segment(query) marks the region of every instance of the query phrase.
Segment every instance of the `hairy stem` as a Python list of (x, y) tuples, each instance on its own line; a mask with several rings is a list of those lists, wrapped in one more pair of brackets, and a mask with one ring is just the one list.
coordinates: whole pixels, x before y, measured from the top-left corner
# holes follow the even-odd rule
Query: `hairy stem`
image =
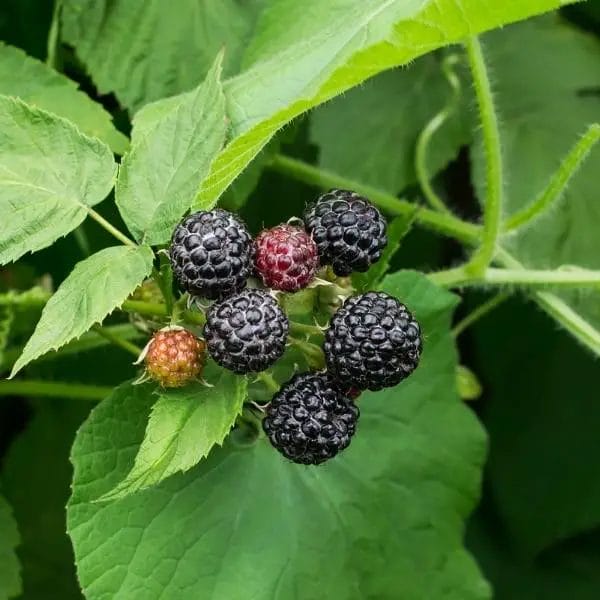
[(280, 386), (271, 373), (267, 371), (257, 373), (257, 379), (261, 381), (270, 392), (274, 394), (278, 392), (280, 388)]
[(88, 207), (88, 215), (92, 218), (101, 226), (112, 235), (121, 242), (126, 245), (134, 247), (136, 246), (135, 242), (134, 242), (109, 222), (97, 212), (93, 209)]
[(112, 387), (99, 386), (65, 382), (52, 382), (37, 380), (4, 380), (0, 382), (0, 396), (48, 397), (100, 401), (112, 392)]
[(442, 64), (442, 70), (451, 88), (452, 93), (447, 105), (430, 120), (421, 132), (417, 140), (415, 155), (415, 172), (425, 198), (433, 209), (449, 214), (452, 213), (432, 187), (430, 175), (427, 166), (427, 154), (430, 142), (433, 136), (456, 110), (460, 91), (460, 81), (452, 69), (459, 59), (458, 55), (450, 55), (445, 58)]
[(301, 334), (316, 335), (323, 336), (324, 332), (320, 328), (316, 326), (290, 321), (290, 331), (295, 334)]
[(500, 293), (492, 297), (483, 303), (466, 316), (453, 328), (452, 332), (455, 337), (459, 336), (462, 333), (470, 326), (493, 310), (509, 298), (511, 294), (504, 292), (506, 293)]
[(579, 169), (593, 147), (600, 139), (600, 124), (595, 124), (590, 126), (585, 133), (574, 146), (563, 160), (559, 168), (554, 174), (547, 186), (539, 196), (530, 204), (510, 217), (505, 224), (505, 231), (512, 231), (530, 223), (543, 214), (558, 201), (565, 191), (570, 181)]
[(486, 160), (486, 193), (483, 211), (483, 230), (480, 245), (466, 267), (468, 271), (477, 274), (482, 274), (491, 262), (495, 255), (497, 241), (501, 227), (502, 205), (502, 161), (499, 128), (489, 79), (480, 43), (477, 37), (471, 37), (465, 43), (480, 115)]
[(289, 176), (297, 180), (323, 189), (334, 188), (350, 189), (367, 197), (384, 211), (392, 215), (415, 216), (415, 221), (424, 227), (471, 245), (475, 245), (479, 239), (481, 229), (477, 225), (463, 221), (451, 215), (445, 214), (426, 208), (419, 208), (416, 213), (414, 204), (372, 187), (290, 157), (277, 154), (267, 166), (271, 169)]
[(98, 325), (94, 325), (91, 329), (96, 333), (111, 343), (123, 349), (138, 358), (143, 350), (131, 342), (119, 337), (117, 334), (110, 330), (102, 327)]

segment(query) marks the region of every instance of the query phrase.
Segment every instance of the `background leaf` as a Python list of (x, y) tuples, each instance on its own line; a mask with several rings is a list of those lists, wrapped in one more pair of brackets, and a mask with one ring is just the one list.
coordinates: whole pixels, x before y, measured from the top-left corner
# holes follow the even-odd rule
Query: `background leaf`
[(225, 101), (220, 80), (222, 56), (219, 56), (203, 83), (194, 91), (144, 107), (134, 120), (131, 151), (125, 156), (119, 174), (116, 190), (116, 200), (123, 219), (136, 239), (141, 242), (153, 245), (166, 243), (170, 240), (174, 227), (189, 208), (200, 183), (208, 171), (212, 161), (224, 143), (226, 130)]
[(144, 438), (141, 444), (132, 469), (116, 488), (103, 496), (102, 501), (115, 500), (159, 483), (175, 473), (187, 471), (208, 455), (213, 446), (222, 444), (240, 412), (246, 396), (247, 386), (246, 379), (219, 367), (210, 361), (202, 377), (213, 387), (208, 387), (202, 383), (192, 384), (180, 389), (157, 389), (154, 393), (155, 400)]
[(73, 122), (87, 135), (98, 138), (110, 146), (114, 152), (121, 154), (127, 149), (128, 143), (126, 136), (119, 132), (113, 124), (111, 115), (79, 89), (74, 81), (58, 73), (43, 63), (27, 55), (19, 49), (0, 42), (0, 94), (18, 97), (29, 104), (66, 118)]
[(105, 249), (78, 263), (45, 306), (40, 319), (32, 336), (27, 343), (22, 354), (16, 362), (11, 373), (11, 378), (29, 362), (49, 351), (55, 349), (80, 336), (94, 324), (103, 320), (105, 316), (122, 303), (151, 271), (153, 258), (152, 250), (145, 246), (136, 247), (118, 246)]
[(69, 450), (77, 429), (89, 412), (88, 404), (56, 399), (36, 402), (34, 415), (26, 429), (12, 444), (5, 458), (2, 474), (2, 483), (7, 496), (15, 508), (15, 513), (22, 539), (18, 552), (22, 563), (23, 591), (22, 600), (69, 600), (83, 598), (76, 579), (73, 553), (69, 538), (66, 534), (66, 518), (65, 505), (69, 495), (72, 469), (68, 461)]
[(0, 600), (7, 600), (20, 594), (22, 587), (19, 562), (15, 550), (20, 541), (19, 534), (16, 523), (13, 516), (11, 507), (1, 494), (0, 497)]
[(226, 47), (225, 74), (236, 72), (240, 59), (264, 0), (179, 0), (176, 11), (170, 8), (161, 0), (63, 0), (61, 37), (75, 47), (77, 55), (86, 65), (101, 93), (114, 92), (122, 105), (133, 111), (149, 102), (192, 89), (203, 79), (219, 50)]
[(462, 522), (477, 498), (486, 438), (470, 412), (458, 399), (455, 389), (456, 356), (449, 328), (454, 297), (430, 284), (423, 276), (408, 272), (388, 277), (384, 289), (397, 295), (414, 310), (424, 326), (426, 338), (423, 360), (415, 375), (395, 389), (360, 397), (362, 414), (357, 435), (346, 453), (320, 468), (307, 468), (284, 461), (263, 437), (251, 446), (236, 444), (240, 431), (187, 473), (175, 475), (155, 487), (106, 505), (93, 502), (119, 483), (132, 466), (144, 436), (145, 422), (153, 401), (138, 388), (125, 386), (96, 408), (77, 436), (71, 457), (75, 467), (73, 496), (68, 507), (68, 521), (78, 563), (80, 581), (89, 599), (140, 594), (149, 599), (181, 593), (200, 598), (379, 598), (440, 598), (449, 593), (460, 600), (488, 598), (490, 591), (462, 546)]
[[(395, 194), (417, 181), (414, 165), (417, 138), (424, 127), (452, 99), (452, 91), (441, 70), (441, 57), (431, 54), (421, 58), (406, 68), (392, 70), (381, 74), (316, 110), (311, 117), (310, 140), (319, 147), (319, 165), (334, 172), (371, 185)], [(428, 156), (429, 174), (434, 175), (455, 158), (460, 147), (470, 141), (471, 127), (466, 98), (470, 96), (463, 91), (462, 100), (453, 114), (435, 134)]]
[(25, 104), (17, 99), (0, 96), (0, 213), (3, 217), (0, 232), (0, 264), (15, 260), (24, 254), (44, 248), (76, 228), (86, 217), (88, 208), (103, 200), (113, 186), (116, 167), (110, 149), (99, 140), (85, 136), (70, 122)]

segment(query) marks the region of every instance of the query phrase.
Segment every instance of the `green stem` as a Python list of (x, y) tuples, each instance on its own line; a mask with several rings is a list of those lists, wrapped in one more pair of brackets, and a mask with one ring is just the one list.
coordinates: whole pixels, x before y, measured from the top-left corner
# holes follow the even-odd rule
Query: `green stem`
[[(571, 334), (595, 354), (600, 356), (600, 332), (560, 298), (550, 292), (534, 291), (531, 296), (538, 305), (542, 308), (559, 323), (565, 327)], [(505, 250), (499, 248), (496, 259), (500, 263), (507, 267), (515, 269), (523, 268), (522, 264)]]
[(129, 246), (136, 247), (136, 244), (129, 238), (109, 222), (97, 212), (93, 209), (88, 207), (88, 215), (92, 218), (101, 226), (108, 232), (124, 244)]
[(306, 357), (311, 367), (318, 369), (324, 368), (325, 364), (325, 358), (322, 349), (318, 346), (309, 342), (295, 338), (289, 336), (288, 340), (291, 345), (299, 349)]
[(143, 350), (131, 342), (130, 342), (120, 337), (112, 331), (106, 328), (104, 328), (98, 325), (94, 325), (91, 329), (96, 333), (113, 344), (123, 349), (138, 358)]
[(502, 205), (502, 162), (500, 138), (496, 113), (489, 79), (480, 43), (477, 37), (471, 37), (465, 43), (478, 104), (482, 128), (486, 162), (486, 194), (483, 212), (483, 228), (481, 244), (472, 257), (466, 267), (473, 274), (482, 274), (494, 258), (497, 242), (501, 227)]
[(59, 34), (60, 22), (60, 14), (62, 7), (62, 0), (55, 0), (51, 24), (47, 40), (47, 51), (46, 64), (55, 70), (59, 70), (58, 57)]
[(46, 397), (100, 401), (111, 393), (113, 388), (109, 387), (63, 382), (53, 382), (37, 380), (4, 380), (0, 382), (0, 396)]
[(512, 231), (532, 222), (558, 201), (566, 189), (570, 181), (579, 169), (593, 147), (600, 139), (600, 124), (591, 124), (581, 139), (577, 142), (564, 159), (559, 168), (554, 174), (544, 191), (530, 204), (510, 217), (505, 224), (505, 231)]
[[(121, 305), (120, 310), (127, 312), (131, 312), (146, 316), (165, 318), (169, 316), (166, 304), (160, 303), (156, 303), (134, 300), (127, 300)], [(183, 320), (195, 325), (203, 325), (205, 322), (205, 316), (200, 312), (185, 309), (182, 313)]]
[(269, 371), (264, 371), (257, 374), (257, 379), (261, 381), (267, 388), (271, 392), (274, 394), (278, 392), (281, 387)]
[(500, 293), (489, 299), (476, 308), (459, 322), (452, 330), (453, 335), (457, 337), (462, 333), (470, 326), (504, 302), (510, 297), (510, 293)]
[(415, 213), (415, 204), (399, 198), (372, 187), (290, 157), (277, 154), (267, 166), (273, 170), (287, 175), (299, 181), (325, 189), (332, 188), (350, 189), (367, 197), (386, 212), (392, 215), (415, 216), (415, 221), (424, 227), (471, 245), (475, 245), (479, 239), (481, 229), (477, 225), (463, 221), (453, 216), (422, 207)]
[(89, 241), (85, 232), (82, 225), (79, 225), (73, 232), (75, 240), (84, 257), (90, 256), (91, 252)]
[(460, 81), (452, 69), (459, 59), (457, 55), (450, 55), (445, 58), (442, 64), (442, 70), (451, 88), (451, 96), (446, 106), (430, 120), (421, 132), (417, 140), (415, 156), (415, 169), (419, 183), (425, 198), (433, 209), (449, 214), (451, 212), (439, 195), (435, 191), (431, 183), (431, 178), (427, 166), (427, 155), (429, 144), (433, 136), (455, 111), (460, 93)]
[(295, 334), (301, 334), (316, 335), (323, 336), (324, 333), (319, 327), (301, 323), (292, 321), (290, 321), (290, 331)]

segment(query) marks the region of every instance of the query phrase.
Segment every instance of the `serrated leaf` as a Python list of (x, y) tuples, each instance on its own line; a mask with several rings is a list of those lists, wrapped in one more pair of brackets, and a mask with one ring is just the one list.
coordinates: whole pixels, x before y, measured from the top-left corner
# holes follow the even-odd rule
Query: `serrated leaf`
[(19, 533), (17, 527), (11, 508), (7, 501), (0, 494), (0, 600), (7, 600), (17, 596), (22, 592), (22, 587), (19, 561), (15, 551), (20, 541)]
[[(505, 173), (505, 200), (507, 216), (525, 207), (541, 193), (564, 157), (590, 124), (600, 119), (600, 98), (592, 92), (598, 84), (598, 60), (600, 44), (597, 40), (553, 18), (544, 18), (511, 27), (500, 33), (495, 32), (484, 38), (484, 50), (494, 77), (495, 99), (500, 117)], [(597, 200), (597, 173), (600, 169), (600, 147), (595, 147), (581, 169), (575, 176), (560, 202), (531, 226), (506, 236), (502, 244), (526, 266), (532, 268), (553, 269), (563, 265), (576, 265), (592, 269), (600, 269), (600, 239), (597, 235), (597, 224), (600, 220), (600, 205)], [(586, 344), (597, 353), (600, 324), (600, 293), (588, 290), (558, 293), (578, 315), (589, 321), (596, 328), (595, 343)], [(483, 159), (480, 144), (472, 149), (474, 167), (473, 178), (479, 197), (483, 197)], [(528, 48), (527, 60), (520, 60), (519, 44), (526, 44)], [(545, 306), (542, 292), (542, 305), (551, 316), (556, 316), (550, 307)], [(552, 68), (546, 68), (550, 56)]]
[(94, 324), (102, 321), (106, 315), (122, 304), (140, 283), (152, 271), (153, 253), (149, 247), (143, 246), (136, 247), (118, 246), (104, 249), (78, 263), (45, 306), (36, 328), (11, 372), (11, 378), (28, 363), (47, 352), (58, 348), (83, 334)]
[(175, 473), (187, 471), (208, 455), (214, 445), (222, 445), (240, 412), (247, 393), (247, 382), (245, 378), (210, 363), (203, 376), (212, 388), (198, 382), (181, 389), (165, 390), (158, 389), (154, 394), (156, 401), (152, 409), (145, 435), (141, 444), (132, 469), (117, 486), (102, 497), (101, 501), (115, 500), (157, 484)]
[(169, 241), (175, 226), (190, 206), (200, 183), (207, 173), (214, 158), (224, 144), (226, 131), (225, 100), (220, 79), (222, 56), (219, 56), (204, 81), (194, 91), (145, 106), (134, 120), (131, 151), (125, 156), (120, 170), (116, 188), (116, 201), (122, 216), (129, 229), (138, 241), (152, 245), (162, 244)]
[(71, 400), (54, 399), (33, 401), (34, 413), (26, 428), (13, 442), (4, 457), (2, 476), (3, 490), (13, 507), (21, 538), (19, 552), (22, 568), (23, 593), (19, 600), (79, 600), (83, 597), (76, 579), (73, 551), (66, 530), (66, 516), (65, 505), (69, 495), (72, 470), (68, 460), (69, 452), (76, 431), (89, 412), (88, 404)]
[(29, 104), (66, 118), (73, 122), (87, 135), (98, 138), (110, 146), (115, 153), (123, 154), (128, 146), (128, 138), (117, 130), (113, 124), (111, 115), (79, 89), (76, 83), (52, 69), (45, 64), (25, 54), (21, 49), (0, 43), (0, 94), (18, 97)]
[(73, 495), (68, 508), (68, 528), (74, 544), (80, 582), (88, 599), (143, 596), (145, 600), (185, 595), (196, 598), (256, 599), (325, 598), (361, 600), (365, 598), (416, 600), (450, 597), (465, 600), (490, 598), (490, 590), (462, 545), (463, 523), (478, 495), (486, 438), (475, 417), (457, 396), (455, 382), (456, 356), (449, 324), (455, 297), (415, 273), (399, 273), (387, 278), (384, 289), (399, 296), (421, 319), (426, 339), (422, 363), (412, 377), (393, 390), (361, 396), (361, 419), (353, 442), (343, 454), (317, 469), (293, 464), (282, 458), (263, 437), (251, 445), (238, 442), (239, 429), (187, 473), (174, 475), (157, 486), (111, 503), (96, 502), (130, 471), (141, 443), (153, 399), (136, 387), (123, 386), (96, 408), (78, 434), (72, 453), (74, 468)]
[(565, 3), (560, 0), (527, 0), (499, 3), (495, 0), (410, 0), (328, 0), (305, 0), (301, 3), (290, 0), (275, 0), (265, 12), (245, 58), (246, 71), (224, 83), (233, 138), (213, 164), (209, 175), (203, 183), (194, 206), (209, 206), (215, 203), (222, 193), (276, 132), (295, 117), (345, 91), (384, 70), (407, 63), (428, 52), (459, 41), (463, 38), (498, 26), (556, 8)]
[(62, 5), (62, 38), (75, 48), (77, 55), (86, 65), (101, 93), (114, 92), (122, 105), (133, 111), (149, 102), (192, 89), (201, 81), (209, 69), (217, 52), (225, 48), (225, 70), (227, 74), (236, 72), (256, 19), (265, 1), (261, 0), (180, 0), (175, 11), (160, 0), (63, 0)]
[[(311, 141), (319, 146), (319, 165), (334, 172), (396, 194), (417, 180), (414, 166), (416, 144), (419, 135), (430, 120), (451, 101), (453, 92), (442, 71), (441, 58), (432, 54), (419, 59), (404, 69), (396, 69), (382, 74), (317, 109), (311, 117), (310, 134)], [(471, 140), (470, 113), (467, 109), (470, 97), (466, 83), (455, 110), (436, 134), (430, 146), (427, 163), (430, 176), (434, 175), (455, 158), (461, 146)]]
[(27, 252), (33, 252), (46, 247), (78, 226), (86, 217), (88, 208), (102, 201), (110, 191), (113, 185), (116, 167), (111, 150), (101, 141), (85, 136), (69, 121), (28, 105), (17, 99), (0, 96), (0, 213), (3, 217), (0, 232), (0, 264), (15, 260)]

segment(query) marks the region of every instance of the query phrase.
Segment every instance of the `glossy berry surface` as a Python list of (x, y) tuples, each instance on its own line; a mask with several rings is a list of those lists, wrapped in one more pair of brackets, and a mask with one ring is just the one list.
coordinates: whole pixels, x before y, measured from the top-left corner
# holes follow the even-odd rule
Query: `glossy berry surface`
[(170, 330), (160, 330), (154, 334), (149, 344), (144, 358), (146, 370), (150, 377), (164, 387), (179, 387), (188, 383), (200, 375), (204, 366), (205, 352), (205, 344), (192, 333), (184, 329), (174, 329)]
[(302, 228), (284, 224), (261, 232), (255, 240), (255, 267), (265, 286), (274, 289), (289, 292), (295, 292), (307, 286), (313, 279), (319, 264), (317, 246), (311, 237)]
[(421, 330), (419, 324), (405, 306), (395, 298), (383, 292), (370, 292), (349, 298), (333, 317), (325, 337), (324, 350), (328, 370), (333, 378), (345, 385), (361, 389), (377, 390), (395, 385), (412, 373), (419, 363), (422, 347)]
[(218, 208), (213, 210), (196, 212), (183, 220), (176, 228), (173, 234), (170, 250), (170, 257), (174, 275), (180, 287), (194, 296), (217, 299), (239, 291), (245, 287), (247, 279), (252, 274), (253, 243), (246, 226), (230, 212)]
[(208, 351), (212, 358), (222, 366), (239, 374), (264, 371), (284, 354), (289, 328), (288, 319), (275, 299), (263, 290), (247, 289), (212, 305), (208, 310), (204, 333)]
[(353, 272), (364, 272), (381, 257), (381, 253), (387, 244), (386, 223), (381, 214), (368, 200), (351, 191), (341, 190), (332, 190), (318, 198), (316, 203), (307, 207), (304, 214), (305, 225), (316, 244), (322, 265), (331, 265), (336, 275), (346, 276)]
[(355, 432), (359, 415), (359, 409), (350, 398), (345, 397), (328, 375), (324, 373), (305, 373), (296, 375), (282, 387), (269, 404), (263, 423), (263, 428), (273, 446), (288, 459), (301, 464), (316, 465), (331, 459), (348, 446)]

